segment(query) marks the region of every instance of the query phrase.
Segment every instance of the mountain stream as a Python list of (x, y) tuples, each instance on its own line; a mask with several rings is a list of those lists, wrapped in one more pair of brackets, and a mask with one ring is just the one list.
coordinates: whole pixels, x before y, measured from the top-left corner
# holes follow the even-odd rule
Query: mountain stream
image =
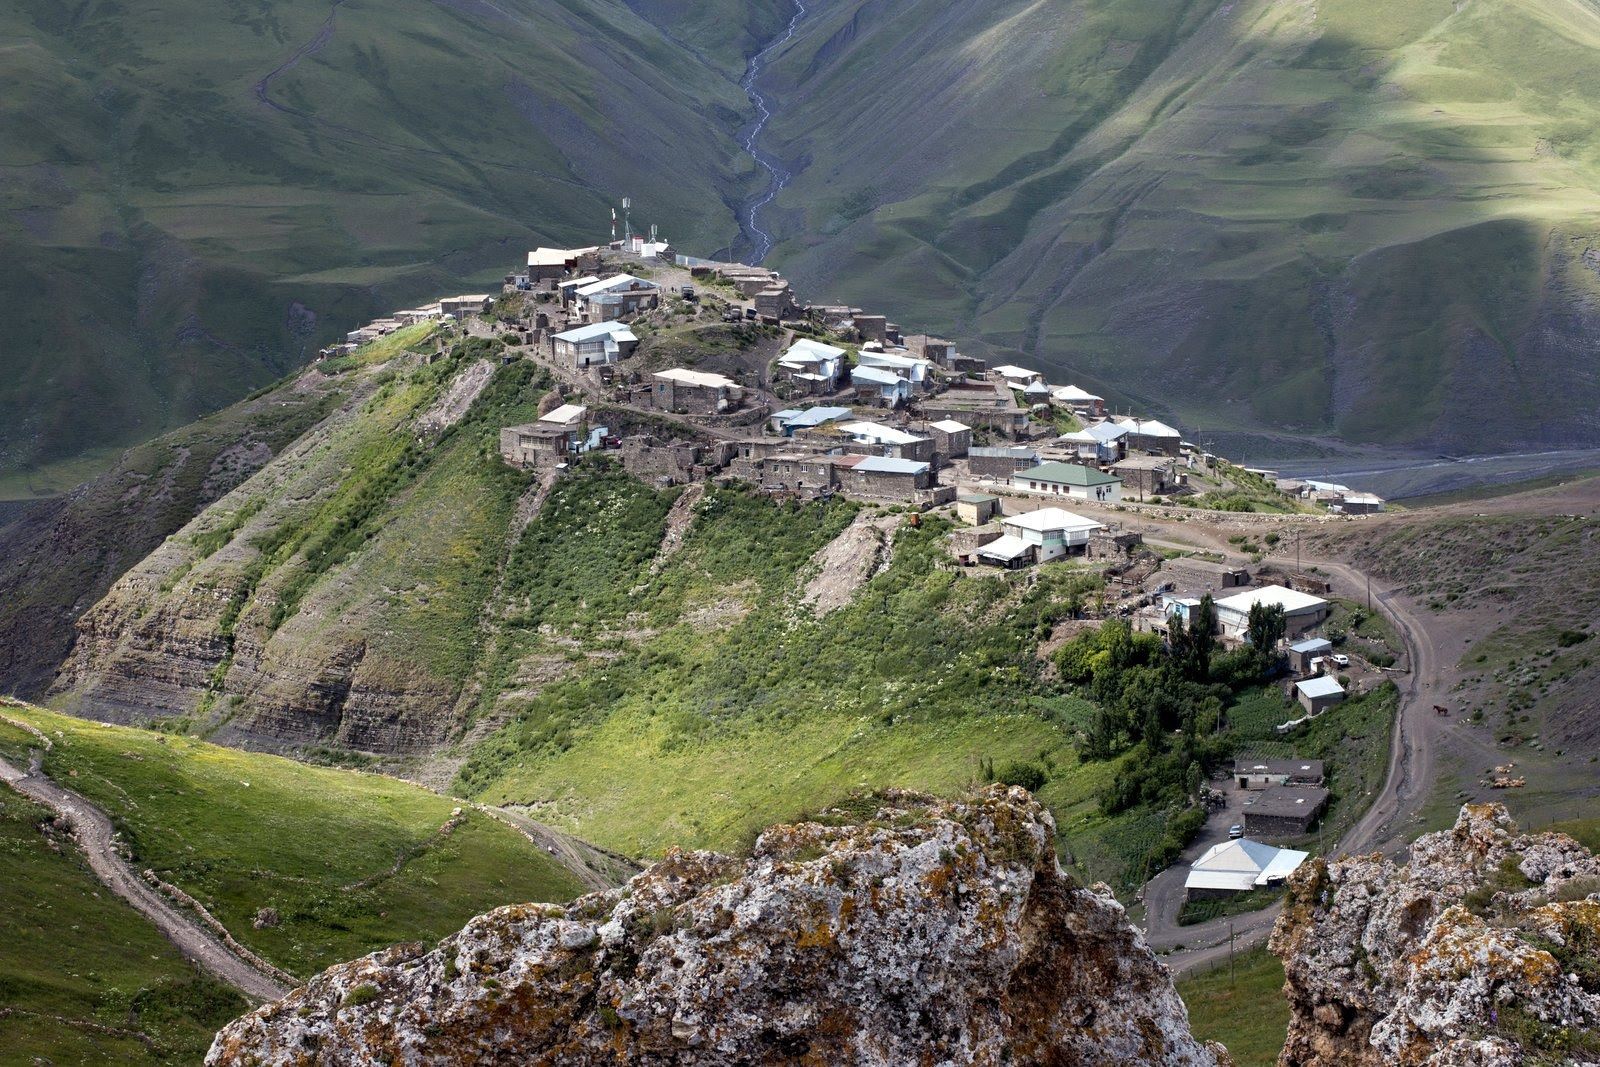
[(759, 166), (768, 173), (769, 179), (764, 191), (746, 206), (742, 225), (752, 244), (749, 263), (760, 264), (773, 247), (774, 240), (771, 234), (760, 226), (758, 219), (760, 210), (770, 204), (788, 183), (792, 175), (783, 162), (758, 147), (759, 138), (771, 118), (773, 101), (757, 87), (757, 81), (768, 58), (792, 39), (799, 24), (808, 11), (802, 0), (795, 0), (795, 12), (783, 32), (752, 57), (740, 85), (748, 95), (756, 110), (756, 121), (741, 141), (744, 149)]

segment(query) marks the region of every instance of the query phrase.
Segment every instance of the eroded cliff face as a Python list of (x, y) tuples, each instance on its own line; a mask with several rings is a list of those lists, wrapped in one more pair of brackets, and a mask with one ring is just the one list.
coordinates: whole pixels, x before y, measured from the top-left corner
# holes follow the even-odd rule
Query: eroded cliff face
[(1600, 861), (1564, 833), (1521, 834), (1500, 805), (1464, 806), (1454, 828), (1417, 839), (1408, 865), (1396, 865), (1376, 856), (1305, 864), (1291, 880), (1290, 894), (1270, 944), (1284, 961), (1292, 1018), (1280, 1065), (1299, 1067), (1372, 1064), (1441, 1067), (1507, 1067), (1533, 1062), (1600, 1063)]
[(772, 828), (762, 835), (749, 859), (675, 851), (617, 891), (588, 895), (566, 906), (519, 904), (483, 915), (436, 947), (405, 945), (332, 968), (283, 1000), (237, 1020), (217, 1036), (208, 1064), (529, 1064), (820, 1065), (1228, 1064), (1225, 1050), (1196, 1042), (1169, 976), (1108, 894), (1074, 885), (1056, 866), (1052, 817), (1021, 789), (996, 787), (969, 803), (939, 803), (921, 795), (887, 793), (855, 816), (832, 811), (815, 822)]

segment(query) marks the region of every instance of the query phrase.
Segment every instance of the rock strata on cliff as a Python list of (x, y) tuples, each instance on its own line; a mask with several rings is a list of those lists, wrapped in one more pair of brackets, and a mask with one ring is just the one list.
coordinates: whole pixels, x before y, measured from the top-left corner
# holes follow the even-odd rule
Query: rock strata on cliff
[(1197, 1043), (1169, 977), (1108, 894), (1078, 886), (1059, 872), (1051, 816), (1022, 790), (997, 787), (969, 803), (940, 803), (912, 794), (885, 794), (852, 818), (835, 811), (814, 822), (769, 829), (748, 859), (675, 851), (617, 891), (586, 896), (566, 906), (518, 904), (483, 915), (436, 947), (403, 945), (331, 969), (288, 997), (237, 1020), (217, 1035), (210, 1064), (716, 1064), (1212, 1064), (1229, 1061), (1220, 1047)]
[(1299, 1067), (1372, 1064), (1441, 1067), (1508, 1067), (1528, 1063), (1600, 1063), (1600, 861), (1564, 833), (1520, 834), (1503, 806), (1468, 805), (1452, 830), (1424, 836), (1413, 845), (1409, 865), (1396, 865), (1378, 856), (1306, 863), (1291, 879), (1290, 894), (1270, 946), (1284, 960), (1292, 1016), (1288, 1040), (1279, 1064)]

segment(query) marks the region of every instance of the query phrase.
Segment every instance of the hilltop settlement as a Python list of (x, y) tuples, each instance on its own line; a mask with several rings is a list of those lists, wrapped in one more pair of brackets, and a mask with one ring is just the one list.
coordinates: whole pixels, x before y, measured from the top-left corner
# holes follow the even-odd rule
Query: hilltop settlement
[[(1312, 521), (1380, 512), (1382, 499), (1325, 482), (1279, 480), (1274, 472), (1239, 467), (1184, 439), (1180, 429), (1136, 412), (1116, 412), (1092, 390), (1016, 365), (991, 366), (935, 336), (908, 333), (889, 318), (853, 307), (802, 303), (782, 276), (768, 268), (675, 256), (667, 246), (633, 239), (603, 247), (534, 249), (496, 294), (468, 294), (395, 314), (354, 332), (330, 357), (412, 324), (431, 322), (438, 353), (464, 336), (494, 339), (497, 359), (535, 361), (556, 383), (535, 421), (500, 428), (502, 461), (551, 481), (602, 456), (657, 486), (740, 483), (771, 497), (822, 501), (834, 495), (919, 516), (938, 508), (956, 527), (947, 539), (952, 566), (1016, 570), (1061, 560), (1103, 570), (1106, 583), (1094, 615), (1126, 618), (1133, 629), (1167, 638), (1202, 619), (1225, 647), (1249, 643), (1262, 612), (1282, 621), (1274, 637), (1290, 670), (1282, 690), (1305, 714), (1278, 729), (1283, 733), (1382, 681), (1379, 670), (1334, 654), (1324, 629), (1333, 611), (1326, 579), (1311, 573), (1154, 551), (1126, 521), (1137, 512), (1237, 521), (1243, 511)], [(1306, 855), (1240, 839), (1307, 834), (1329, 806), (1319, 762), (1237, 765), (1241, 831), (1202, 858), (1186, 891), (1193, 899), (1278, 884)]]
[[(1102, 510), (1136, 504), (1357, 515), (1382, 510), (1382, 499), (1325, 482), (1277, 480), (1273, 472), (1237, 468), (1184, 439), (1179, 429), (1156, 419), (1110, 410), (1105, 399), (1073, 383), (1052, 383), (1039, 371), (1015, 365), (989, 366), (936, 336), (907, 333), (888, 317), (847, 306), (803, 303), (777, 271), (676, 255), (664, 244), (634, 238), (604, 247), (534, 249), (496, 294), (463, 294), (374, 321), (323, 354), (335, 357), (404, 326), (426, 321), (507, 342), (506, 357), (538, 360), (557, 377), (564, 401), (535, 422), (502, 429), (500, 450), (507, 464), (556, 473), (589, 452), (609, 449), (631, 473), (667, 484), (723, 479), (747, 482), (772, 495), (849, 498), (922, 510), (951, 505), (980, 532), (961, 541), (963, 561), (1021, 567), (1071, 553), (1094, 555), (1105, 524), (1056, 507)], [(1037, 510), (1042, 514), (1013, 524), (1007, 513)], [(1258, 498), (1239, 504), (1241, 490)]]

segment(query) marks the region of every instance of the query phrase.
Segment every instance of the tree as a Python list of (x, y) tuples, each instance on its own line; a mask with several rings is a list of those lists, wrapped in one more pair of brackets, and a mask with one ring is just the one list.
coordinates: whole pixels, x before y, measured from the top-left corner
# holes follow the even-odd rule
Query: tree
[(1215, 631), (1217, 617), (1213, 599), (1208, 592), (1196, 607), (1189, 612), (1187, 623), (1183, 628), (1182, 656), (1178, 664), (1185, 677), (1195, 681), (1204, 681), (1208, 677), (1211, 659), (1216, 647)]
[(1286, 618), (1284, 608), (1278, 604), (1258, 603), (1251, 605), (1247, 623), (1246, 639), (1264, 658), (1269, 659), (1275, 655), (1278, 643), (1284, 637), (1286, 630)]

